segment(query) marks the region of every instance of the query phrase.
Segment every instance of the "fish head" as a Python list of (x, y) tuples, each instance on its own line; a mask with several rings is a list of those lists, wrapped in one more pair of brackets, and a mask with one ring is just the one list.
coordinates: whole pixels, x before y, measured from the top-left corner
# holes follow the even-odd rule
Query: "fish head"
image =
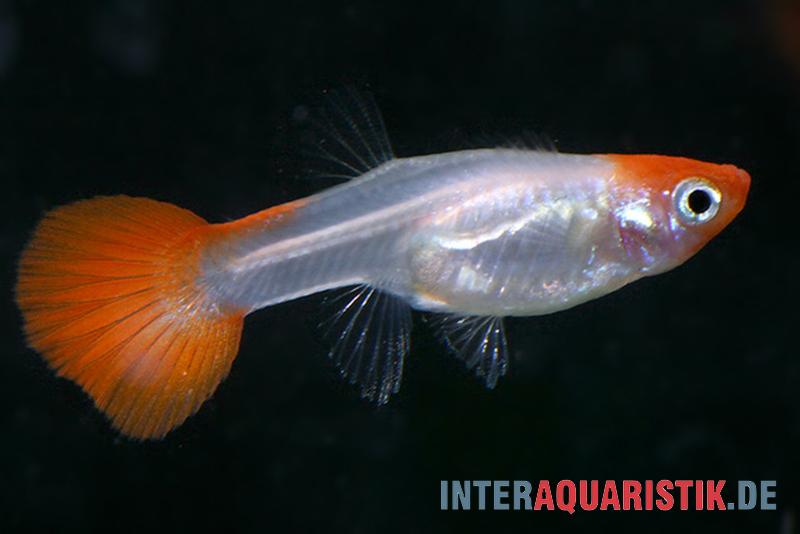
[(680, 157), (649, 155), (605, 155), (615, 166), (612, 182), (613, 196), (616, 200), (614, 210), (620, 230), (620, 239), (628, 254), (638, 265), (643, 274), (655, 274), (669, 270), (685, 262), (732, 221), (744, 206), (751, 181), (749, 174), (733, 165), (721, 165)]

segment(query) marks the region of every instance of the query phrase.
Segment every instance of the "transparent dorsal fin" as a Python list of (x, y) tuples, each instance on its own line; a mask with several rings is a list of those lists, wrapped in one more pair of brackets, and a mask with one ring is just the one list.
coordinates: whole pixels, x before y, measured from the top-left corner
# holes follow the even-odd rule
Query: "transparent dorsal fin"
[(487, 387), (494, 388), (499, 377), (505, 375), (507, 367), (508, 358), (507, 347), (503, 325), (503, 318), (496, 316), (464, 316), (447, 314), (436, 316), (433, 322), (449, 345), (455, 352), (458, 358), (464, 361), (468, 369), (475, 369), (478, 376), (484, 378)]
[(411, 320), (410, 308), (405, 301), (367, 286), (356, 286), (330, 297), (327, 302), (338, 307), (336, 314), (323, 325), (334, 342), (329, 355), (338, 366), (343, 377), (347, 378), (351, 384), (360, 384), (362, 396), (381, 404), (386, 403), (391, 395), (399, 391), (402, 375), (404, 359), (408, 351)]
[(524, 131), (512, 137), (497, 137), (494, 144), (496, 147), (515, 150), (540, 152), (547, 153), (558, 153), (555, 141), (546, 136), (529, 131)]
[(307, 135), (309, 142), (309, 155), (327, 164), (313, 170), (315, 175), (350, 179), (355, 178), (394, 158), (393, 153), (382, 117), (372, 94), (350, 86), (339, 90), (327, 90), (324, 95), (323, 104), (311, 114)]

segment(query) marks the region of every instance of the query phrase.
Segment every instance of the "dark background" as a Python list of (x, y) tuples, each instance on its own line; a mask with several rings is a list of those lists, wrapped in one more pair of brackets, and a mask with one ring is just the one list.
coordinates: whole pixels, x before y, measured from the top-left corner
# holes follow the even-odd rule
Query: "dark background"
[[(3, 297), (0, 304), (0, 531), (233, 531), (422, 532), (602, 530), (796, 533), (800, 500), (800, 360), (797, 349), (800, 188), (800, 19), (797, 2), (756, 0), (548, 1), (244, 1), (225, 3), (134, 0), (43, 2), (0, 1), (0, 243)], [(12, 294), (17, 256), (40, 215), (54, 206), (99, 194), (143, 195), (179, 204), (217, 223), (314, 192), (335, 182), (297, 178), (306, 166), (296, 122), (325, 89), (353, 85), (371, 90), (382, 109), (398, 156), (473, 147), (487, 136), (513, 140), (542, 133), (564, 152), (660, 153), (737, 164), (754, 177), (748, 205), (732, 225), (688, 263), (668, 274), (638, 282), (608, 297), (552, 316), (507, 321), (513, 364), (495, 391), (488, 391), (440, 346), (418, 316), (401, 392), (379, 410), (338, 379), (316, 325), (327, 314), (318, 296), (264, 310), (248, 317), (240, 352), (230, 377), (197, 415), (161, 442), (137, 443), (118, 437), (78, 387), (54, 376), (24, 341)], [(440, 512), (439, 480), (470, 480), (593, 480), (659, 479), (725, 479), (724, 501), (733, 501), (736, 480), (777, 480), (777, 512), (716, 512)]]

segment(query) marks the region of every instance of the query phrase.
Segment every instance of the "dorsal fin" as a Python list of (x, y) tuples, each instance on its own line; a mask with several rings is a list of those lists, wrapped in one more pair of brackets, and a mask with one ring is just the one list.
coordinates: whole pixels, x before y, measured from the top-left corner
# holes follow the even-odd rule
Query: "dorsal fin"
[(484, 378), (487, 387), (494, 388), (499, 377), (505, 375), (508, 361), (508, 354), (502, 318), (497, 316), (464, 316), (452, 314), (436, 315), (433, 322), (458, 358), (464, 361), (468, 369), (475, 369), (478, 376)]
[(371, 93), (349, 86), (342, 89), (325, 91), (323, 104), (309, 115), (306, 133), (308, 140), (308, 155), (326, 164), (312, 170), (315, 175), (350, 179), (355, 178), (382, 164), (392, 160), (394, 156), (381, 114)]
[(408, 351), (411, 322), (410, 306), (401, 299), (379, 291), (365, 285), (350, 288), (328, 299), (329, 303), (339, 307), (337, 313), (325, 324), (326, 333), (335, 340), (329, 355), (338, 366), (342, 375), (352, 384), (360, 384), (362, 396), (381, 404), (387, 403), (391, 395), (399, 391), (402, 375), (404, 359)]
[(529, 152), (539, 152), (551, 154), (558, 153), (555, 141), (547, 136), (530, 130), (522, 130), (511, 135), (489, 132), (491, 133), (482, 133), (475, 137), (475, 145), (502, 149), (515, 150)]

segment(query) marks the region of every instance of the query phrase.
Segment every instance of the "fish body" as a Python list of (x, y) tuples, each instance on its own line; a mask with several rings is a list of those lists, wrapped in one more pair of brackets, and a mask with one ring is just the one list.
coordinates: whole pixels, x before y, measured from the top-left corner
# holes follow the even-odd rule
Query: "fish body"
[(684, 262), (733, 219), (744, 205), (751, 177), (736, 167), (665, 156), (573, 155), (533, 150), (500, 148), (472, 150), (408, 158), (384, 157), (358, 178), (313, 195), (228, 223), (210, 225), (189, 212), (166, 203), (127, 197), (100, 197), (59, 208), (46, 215), (21, 256), (16, 296), (30, 344), (42, 353), (56, 372), (79, 383), (122, 433), (137, 438), (160, 438), (195, 412), (227, 374), (238, 348), (244, 316), (258, 309), (336, 288), (352, 288), (337, 298), (341, 309), (327, 325), (334, 338), (331, 355), (347, 378), (361, 385), (363, 395), (382, 403), (399, 389), (404, 359), (409, 349), (410, 308), (436, 314), (435, 326), (461, 359), (492, 387), (506, 370), (508, 356), (501, 318), (552, 313), (597, 298), (642, 277), (663, 272)]
[[(284, 222), (259, 230), (260, 220), (225, 243), (223, 251), (209, 250), (202, 281), (221, 300), (250, 311), (341, 286), (366, 285), (394, 295), (419, 310), (467, 315), (525, 316), (552, 313), (603, 295), (643, 276), (660, 273), (682, 263), (713, 235), (707, 230), (693, 232), (678, 221), (672, 190), (683, 180), (676, 178), (654, 187), (631, 176), (625, 165), (644, 157), (690, 179), (697, 175), (712, 176), (730, 198), (720, 219), (740, 211), (744, 197), (734, 203), (735, 190), (750, 179), (738, 169), (677, 158), (650, 156), (591, 156), (513, 149), (483, 149), (392, 160), (347, 183), (294, 203)], [(241, 222), (229, 225), (241, 231)]]

